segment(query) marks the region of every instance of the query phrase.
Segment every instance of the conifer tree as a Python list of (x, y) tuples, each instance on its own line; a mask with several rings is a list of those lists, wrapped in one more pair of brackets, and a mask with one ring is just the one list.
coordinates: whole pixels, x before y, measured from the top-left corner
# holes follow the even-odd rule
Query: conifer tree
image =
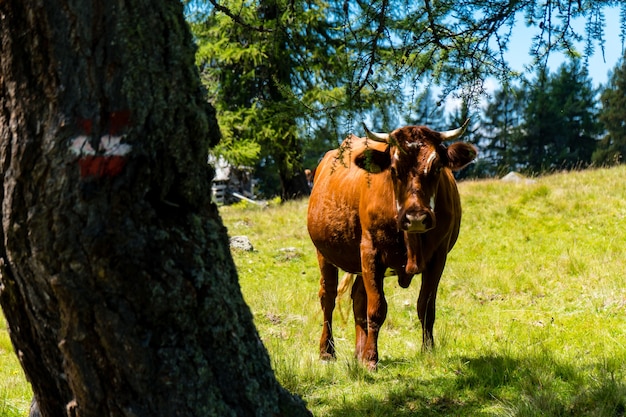
[(519, 168), (515, 158), (516, 144), (520, 142), (521, 128), (525, 103), (525, 90), (519, 87), (513, 87), (508, 89), (501, 89), (494, 92), (492, 99), (488, 101), (483, 116), (482, 126), (484, 131), (481, 159), (485, 160), (491, 167), (492, 173), (501, 175)]
[(568, 63), (561, 65), (557, 71), (551, 78), (550, 87), (554, 121), (561, 129), (555, 133), (554, 145), (551, 150), (552, 166), (558, 169), (584, 168), (589, 165), (596, 146), (601, 127), (597, 120), (597, 94), (593, 86), (587, 70), (579, 60), (573, 60)]
[[(278, 175), (280, 186), (279, 193), (283, 200), (301, 197), (309, 192), (302, 162), (302, 144), (298, 134), (296, 118), (302, 108), (294, 98), (292, 90), (298, 88), (294, 82), (298, 56), (292, 53), (294, 39), (285, 28), (292, 19), (299, 25), (305, 24), (304, 10), (280, 0), (260, 0), (255, 7), (249, 7), (237, 0), (222, 2), (219, 8), (200, 8), (208, 13), (190, 15), (191, 25), (200, 47), (197, 59), (210, 93), (210, 100), (216, 107), (224, 139), (215, 151), (234, 163), (257, 164), (257, 176), (265, 170), (275, 171)], [(236, 10), (237, 16), (234, 20), (230, 10)], [(245, 160), (236, 160), (241, 156), (246, 156)], [(229, 10), (227, 14), (221, 13), (225, 10)]]
[(600, 101), (602, 106), (599, 114), (599, 118), (605, 130), (605, 133), (593, 155), (593, 163), (599, 165), (611, 165), (624, 162), (624, 158), (626, 154), (626, 129), (624, 128), (626, 124), (626, 61), (623, 57), (611, 74), (607, 85), (601, 93)]
[(599, 126), (596, 121), (595, 94), (586, 70), (582, 68), (578, 61), (572, 61), (561, 66), (555, 74), (549, 74), (544, 67), (538, 69), (537, 78), (526, 87), (527, 94), (522, 135), (515, 139), (514, 160), (516, 165), (531, 173), (539, 173), (559, 169), (568, 169), (587, 166), (591, 161), (591, 157), (596, 145), (596, 139), (599, 133)]

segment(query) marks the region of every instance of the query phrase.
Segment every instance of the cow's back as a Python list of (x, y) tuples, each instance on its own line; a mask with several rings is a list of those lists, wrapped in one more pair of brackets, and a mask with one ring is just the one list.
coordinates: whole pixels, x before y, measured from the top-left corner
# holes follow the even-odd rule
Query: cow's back
[[(357, 166), (356, 157), (366, 149), (373, 149), (383, 153), (386, 145), (353, 136), (344, 142), (342, 151), (336, 149), (328, 152), (317, 167), (312, 191), (310, 196), (307, 221), (309, 233), (314, 244), (324, 257), (343, 270), (351, 272), (360, 272), (360, 245), (363, 228), (374, 232), (377, 236), (371, 236), (377, 248), (382, 253), (388, 267), (396, 268), (406, 263), (402, 237), (396, 227), (396, 215), (393, 188), (388, 170), (377, 173), (371, 173)], [(439, 184), (436, 202), (437, 225), (434, 229), (422, 234), (423, 250), (422, 256), (427, 260), (438, 250), (450, 251), (455, 243), (459, 233), (461, 214), (460, 199), (454, 177), (450, 170), (445, 169)]]
[[(383, 222), (385, 226), (377, 225), (387, 229), (394, 228), (392, 190), (388, 172), (369, 173), (356, 165), (355, 158), (367, 147), (383, 151), (385, 147), (381, 144), (352, 136), (349, 145), (344, 147), (342, 153), (337, 149), (328, 152), (317, 167), (312, 191), (310, 196), (307, 223), (310, 236), (317, 249), (332, 263), (347, 272), (360, 272), (360, 244), (363, 227), (368, 228), (373, 221)], [(377, 213), (377, 219), (371, 219), (372, 211)]]

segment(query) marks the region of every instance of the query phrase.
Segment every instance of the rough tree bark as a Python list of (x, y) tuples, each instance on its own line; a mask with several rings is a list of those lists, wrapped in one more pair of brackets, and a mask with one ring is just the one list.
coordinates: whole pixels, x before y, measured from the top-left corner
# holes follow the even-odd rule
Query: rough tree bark
[(129, 0), (124, 2), (40, 0), (4, 0), (0, 2), (0, 164), (3, 176), (2, 205), (0, 302), (8, 322), (11, 338), (44, 417), (63, 416), (291, 416), (310, 415), (301, 400), (285, 391), (276, 380), (238, 285), (237, 274), (229, 251), (226, 231), (210, 198), (210, 172), (205, 164), (207, 147), (219, 137), (213, 111), (204, 100), (195, 68), (192, 42), (178, 0)]

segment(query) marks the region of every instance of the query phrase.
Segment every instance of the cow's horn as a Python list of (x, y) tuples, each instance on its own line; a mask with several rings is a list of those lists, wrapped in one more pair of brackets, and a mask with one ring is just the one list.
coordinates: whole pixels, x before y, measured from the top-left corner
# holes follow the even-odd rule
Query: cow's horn
[(469, 123), (469, 119), (466, 119), (466, 120), (462, 126), (456, 129), (443, 132), (440, 132), (441, 137), (443, 141), (456, 139), (457, 138), (461, 136), (465, 131)]
[(389, 139), (389, 134), (387, 133), (379, 133), (371, 132), (363, 122), (363, 126), (365, 130), (366, 134), (366, 136), (370, 139), (375, 141), (380, 142), (388, 143)]

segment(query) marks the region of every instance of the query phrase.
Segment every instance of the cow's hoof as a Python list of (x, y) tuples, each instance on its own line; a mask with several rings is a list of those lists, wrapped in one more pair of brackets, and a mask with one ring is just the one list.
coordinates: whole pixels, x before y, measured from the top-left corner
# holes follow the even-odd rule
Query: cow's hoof
[(364, 355), (359, 355), (355, 353), (355, 356), (364, 367), (369, 371), (376, 371), (377, 369), (377, 365), (378, 361), (377, 358), (372, 358), (372, 356), (368, 357)]
[(422, 353), (431, 353), (435, 350), (434, 341), (430, 340), (426, 341), (424, 341), (422, 345)]
[(334, 353), (322, 352), (320, 354), (320, 360), (325, 361), (334, 361), (336, 358)]
[(399, 273), (398, 278), (398, 283), (401, 288), (407, 288), (410, 286), (413, 276), (411, 275), (402, 275), (402, 277)]
[(367, 370), (372, 372), (377, 371), (377, 361), (368, 361), (365, 363)]

